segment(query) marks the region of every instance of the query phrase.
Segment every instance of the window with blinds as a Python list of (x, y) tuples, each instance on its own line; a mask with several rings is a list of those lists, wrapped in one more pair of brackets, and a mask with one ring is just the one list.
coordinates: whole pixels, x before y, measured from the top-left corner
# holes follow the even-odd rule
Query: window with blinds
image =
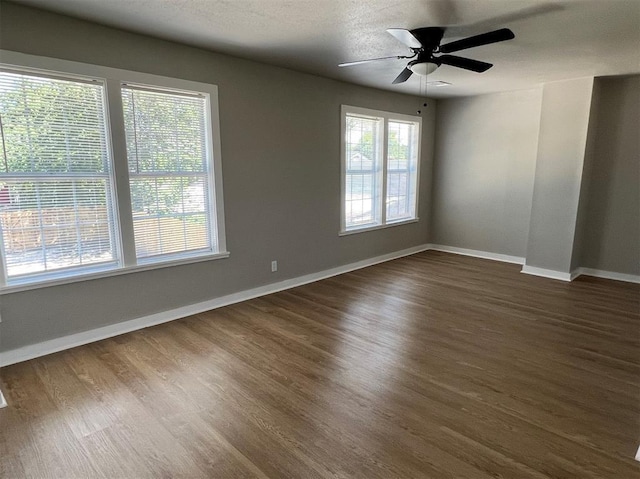
[[(21, 290), (48, 284), (76, 281), (79, 276), (92, 278), (132, 271), (227, 257), (224, 227), (217, 89), (215, 85), (7, 52), (2, 60), (13, 59), (11, 64), (0, 64), (0, 292)], [(60, 70), (54, 71), (49, 68), (60, 65)]]
[(418, 171), (420, 151), (421, 118), (343, 105), (342, 110), (342, 216), (341, 233), (360, 231), (417, 220)]
[(419, 125), (415, 122), (406, 122), (389, 120), (387, 138), (387, 163), (386, 171), (387, 175), (386, 194), (386, 218), (387, 222), (401, 221), (407, 219), (413, 219), (416, 215), (417, 174), (419, 139)]
[(345, 222), (350, 227), (354, 227), (379, 224), (381, 220), (381, 209), (379, 205), (382, 192), (382, 183), (381, 179), (382, 167), (382, 150), (380, 143), (382, 136), (383, 119), (350, 115), (346, 116), (346, 134), (345, 142), (346, 154), (345, 177)]
[(127, 84), (122, 89), (122, 98), (124, 117), (136, 256), (140, 261), (149, 262), (187, 255), (216, 252), (218, 248), (215, 228), (212, 195), (211, 157), (208, 134), (210, 128), (207, 115), (208, 101), (206, 96), (195, 93), (156, 90)]
[(44, 274), (67, 273), (79, 270), (113, 267), (119, 262), (118, 233), (114, 208), (114, 192), (111, 175), (112, 165), (105, 120), (105, 87), (101, 81), (39, 75), (0, 69), (0, 133), (2, 162), (0, 166), (0, 219), (3, 272), (5, 283), (28, 281), (31, 277)]

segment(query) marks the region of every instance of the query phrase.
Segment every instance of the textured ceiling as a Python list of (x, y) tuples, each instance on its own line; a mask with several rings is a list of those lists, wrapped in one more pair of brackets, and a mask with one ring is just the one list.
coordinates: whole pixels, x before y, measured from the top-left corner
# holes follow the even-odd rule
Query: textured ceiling
[(123, 0), (13, 0), (19, 3), (65, 14), (128, 30), (197, 46), (220, 52), (358, 84), (407, 93), (424, 94), (425, 82), (415, 75), (404, 84), (392, 85), (392, 81), (404, 67), (405, 61), (395, 59), (344, 68), (336, 67), (341, 62), (393, 55), (405, 55), (409, 50), (384, 30), (391, 27), (410, 29), (427, 26), (447, 26), (444, 42), (504, 27), (512, 28), (516, 36), (515, 40), (463, 51), (455, 54), (494, 63), (493, 68), (481, 75), (445, 65), (428, 77), (428, 81), (439, 80), (453, 84), (443, 88), (426, 87), (430, 97), (461, 96), (527, 88), (546, 82), (578, 77), (640, 73), (640, 0), (575, 0), (553, 1), (509, 0)]

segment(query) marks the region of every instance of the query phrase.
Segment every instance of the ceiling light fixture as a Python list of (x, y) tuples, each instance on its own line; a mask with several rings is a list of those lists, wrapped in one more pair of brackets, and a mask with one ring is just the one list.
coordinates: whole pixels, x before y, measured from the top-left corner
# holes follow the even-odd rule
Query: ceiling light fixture
[(409, 67), (411, 71), (415, 74), (419, 75), (424, 76), (428, 75), (434, 72), (439, 66), (437, 63), (426, 61), (428, 62), (422, 62), (413, 64)]

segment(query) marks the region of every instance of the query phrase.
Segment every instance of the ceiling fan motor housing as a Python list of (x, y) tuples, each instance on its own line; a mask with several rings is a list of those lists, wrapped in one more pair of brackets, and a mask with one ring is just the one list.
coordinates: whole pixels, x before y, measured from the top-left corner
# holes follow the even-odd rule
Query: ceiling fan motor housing
[(425, 27), (411, 30), (411, 34), (418, 39), (422, 46), (421, 48), (412, 50), (418, 55), (416, 59), (410, 62), (407, 66), (414, 74), (425, 76), (434, 72), (441, 64), (433, 54), (438, 49), (444, 33), (444, 28), (438, 27)]
[(418, 49), (414, 49), (414, 51), (421, 52), (427, 52), (430, 54), (435, 52), (439, 46), (445, 31), (443, 27), (426, 27), (410, 30), (411, 34), (422, 44), (422, 48)]

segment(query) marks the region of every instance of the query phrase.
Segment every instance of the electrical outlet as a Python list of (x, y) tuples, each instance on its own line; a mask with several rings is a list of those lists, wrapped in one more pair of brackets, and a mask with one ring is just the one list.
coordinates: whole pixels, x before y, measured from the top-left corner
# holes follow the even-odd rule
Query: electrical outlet
[(271, 262), (271, 272), (277, 272), (278, 268), (278, 264), (276, 260), (275, 260)]

